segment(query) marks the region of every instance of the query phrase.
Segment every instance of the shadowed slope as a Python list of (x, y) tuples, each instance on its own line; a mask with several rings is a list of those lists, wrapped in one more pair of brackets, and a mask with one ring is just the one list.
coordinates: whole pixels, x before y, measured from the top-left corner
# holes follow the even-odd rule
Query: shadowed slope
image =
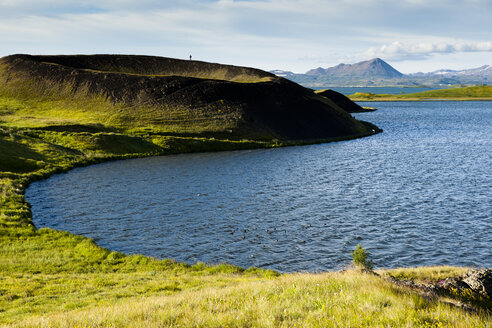
[(333, 90), (328, 89), (320, 90), (314, 92), (319, 95), (320, 95), (329, 99), (342, 108), (346, 111), (350, 113), (369, 112), (374, 111), (374, 109), (370, 109), (364, 108), (360, 106), (354, 102), (344, 95)]
[(354, 119), (330, 100), (314, 94), (309, 90), (287, 80), (257, 69), (149, 56), (110, 55), (42, 56), (14, 55), (0, 59), (0, 95), (26, 100), (32, 100), (30, 108), (22, 111), (23, 119), (34, 116), (40, 126), (60, 124), (53, 119), (63, 119), (72, 124), (84, 122), (98, 123), (127, 130), (150, 130), (161, 133), (196, 134), (219, 134), (224, 133), (240, 138), (269, 139), (273, 138), (292, 139), (326, 139), (370, 134), (373, 128)]

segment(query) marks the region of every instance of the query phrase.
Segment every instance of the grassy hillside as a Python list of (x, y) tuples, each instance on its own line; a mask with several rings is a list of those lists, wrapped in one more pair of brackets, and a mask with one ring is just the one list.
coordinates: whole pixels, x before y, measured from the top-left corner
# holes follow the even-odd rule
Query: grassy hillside
[[(88, 238), (50, 229), (37, 229), (32, 222), (32, 214), (23, 194), (29, 183), (75, 167), (109, 160), (187, 152), (272, 147), (307, 142), (265, 134), (266, 127), (257, 138), (244, 138), (243, 131), (254, 134), (246, 128), (233, 124), (225, 126), (237, 129), (230, 133), (223, 126), (224, 116), (218, 116), (218, 121), (212, 120), (210, 115), (203, 120), (183, 107), (165, 113), (181, 113), (186, 116), (182, 121), (149, 123), (164, 112), (157, 106), (144, 106), (125, 92), (118, 95), (94, 94), (91, 84), (79, 85), (75, 82), (64, 87), (53, 80), (39, 79), (34, 82), (18, 76), (29, 72), (10, 68), (1, 76), (12, 80), (0, 80), (0, 327), (96, 327), (229, 326), (233, 327), (356, 326), (423, 326), (490, 327), (492, 320), (479, 298), (476, 312), (467, 312), (448, 303), (445, 297), (428, 298), (386, 280), (385, 276), (417, 280), (435, 280), (458, 275), (463, 272), (463, 268), (426, 268), (415, 270), (383, 271), (381, 277), (359, 271), (318, 274), (284, 274), (253, 268), (246, 269), (226, 264), (210, 265), (199, 263), (192, 265), (138, 255), (129, 256), (100, 247)], [(104, 69), (118, 72), (119, 66), (111, 66)], [(451, 299), (465, 302), (462, 294)], [(263, 83), (242, 81), (245, 86)], [(174, 86), (186, 80), (173, 80)], [(355, 137), (344, 135), (335, 140)]]
[(220, 136), (232, 139), (326, 139), (370, 134), (373, 128), (354, 119), (336, 104), (290, 81), (256, 69), (157, 57), (112, 55), (74, 56), (40, 56), (14, 55), (0, 59), (0, 95), (14, 103), (2, 110), (10, 126), (24, 126), (37, 127), (73, 124), (97, 124), (126, 133), (149, 133), (188, 136)]
[(386, 94), (358, 93), (348, 96), (352, 101), (409, 101), (442, 100), (492, 100), (492, 86), (472, 86), (470, 87), (452, 88), (448, 89), (432, 90), (416, 93), (400, 94), (396, 95)]

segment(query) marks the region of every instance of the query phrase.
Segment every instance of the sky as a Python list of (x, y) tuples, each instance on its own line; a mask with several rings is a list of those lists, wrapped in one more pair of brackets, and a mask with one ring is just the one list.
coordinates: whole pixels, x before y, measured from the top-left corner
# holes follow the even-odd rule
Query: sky
[(428, 72), (440, 69), (467, 69), (492, 64), (492, 0), (257, 0), (88, 0), (82, 1), (60, 0), (0, 0), (0, 57), (17, 53), (38, 54), (81, 54), (112, 53), (153, 55), (185, 59), (192, 55), (193, 59), (228, 64), (255, 67), (267, 70), (277, 69), (303, 73), (312, 68), (334, 66), (340, 63), (349, 64), (378, 57), (384, 60), (403, 73)]

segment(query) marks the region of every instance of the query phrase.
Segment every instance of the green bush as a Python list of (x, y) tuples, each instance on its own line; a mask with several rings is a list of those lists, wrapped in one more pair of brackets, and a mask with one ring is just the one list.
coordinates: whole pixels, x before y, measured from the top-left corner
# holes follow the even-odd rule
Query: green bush
[(359, 268), (368, 270), (372, 270), (373, 266), (373, 262), (367, 258), (371, 255), (359, 244), (357, 244), (357, 246), (355, 250), (351, 252), (351, 254), (353, 258), (353, 263), (356, 268)]

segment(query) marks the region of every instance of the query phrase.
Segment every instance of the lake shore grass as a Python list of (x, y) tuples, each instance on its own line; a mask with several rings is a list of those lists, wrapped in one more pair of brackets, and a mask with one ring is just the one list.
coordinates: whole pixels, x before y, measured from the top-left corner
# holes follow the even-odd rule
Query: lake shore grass
[(461, 311), (445, 303), (425, 298), (407, 291), (396, 288), (389, 282), (370, 274), (351, 270), (342, 272), (333, 272), (318, 274), (286, 274), (273, 279), (244, 280), (239, 283), (229, 283), (221, 287), (209, 286), (198, 289), (189, 289), (170, 295), (154, 295), (143, 297), (132, 297), (112, 302), (103, 302), (99, 305), (64, 311), (54, 311), (47, 314), (30, 316), (14, 324), (13, 327), (176, 327), (363, 327), (486, 327), (491, 323), (478, 314), (472, 314)]
[[(355, 326), (490, 327), (492, 323), (490, 312), (481, 308), (469, 313), (439, 299), (428, 299), (376, 276), (355, 270), (317, 274), (280, 274), (274, 271), (255, 268), (246, 269), (227, 264), (209, 265), (199, 263), (192, 265), (138, 255), (128, 255), (102, 248), (88, 238), (50, 229), (37, 229), (32, 222), (32, 213), (23, 193), (30, 183), (73, 168), (111, 160), (189, 152), (265, 148), (310, 143), (314, 141), (292, 143), (266, 137), (256, 140), (218, 138), (201, 134), (166, 134), (153, 129), (135, 130), (119, 125), (103, 125), (79, 114), (71, 121), (57, 121), (51, 109), (32, 110), (29, 102), (7, 97), (0, 98), (0, 327), (96, 327), (229, 326), (234, 327)], [(465, 268), (439, 267), (383, 271), (379, 273), (418, 280), (436, 280), (461, 274)]]
[(472, 87), (467, 87), (444, 89), (424, 91), (423, 92), (403, 94), (377, 94), (361, 92), (347, 96), (353, 101), (492, 101), (492, 86), (470, 86)]

